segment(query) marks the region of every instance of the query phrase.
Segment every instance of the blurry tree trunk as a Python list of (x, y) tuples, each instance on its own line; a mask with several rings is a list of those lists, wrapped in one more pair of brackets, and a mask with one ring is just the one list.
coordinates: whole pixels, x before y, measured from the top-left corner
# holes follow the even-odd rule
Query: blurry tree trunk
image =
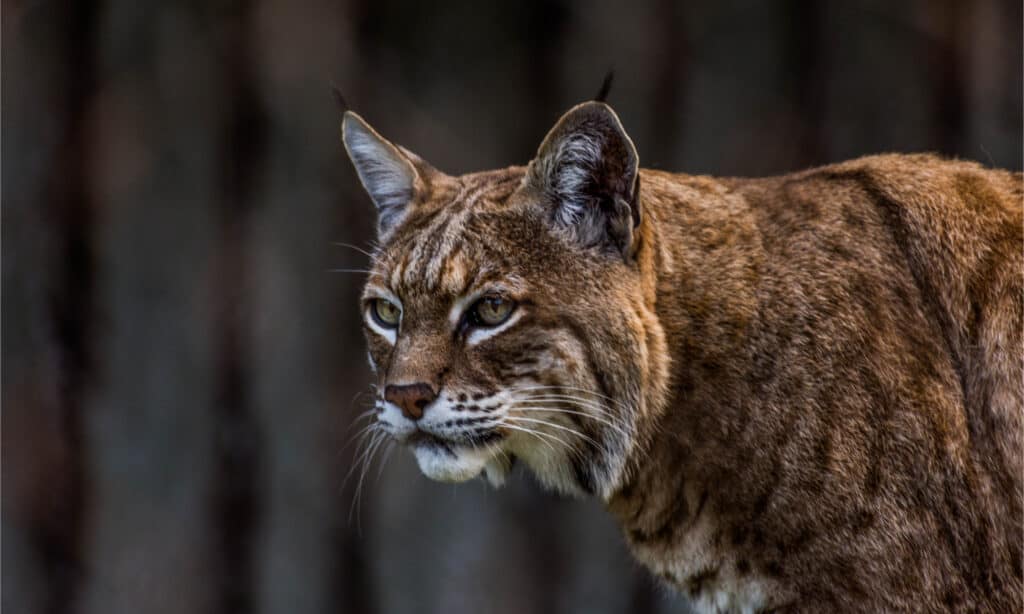
[(220, 239), (214, 214), (218, 210), (220, 165), (217, 157), (223, 133), (224, 75), (218, 69), (210, 25), (201, 17), (170, 5), (142, 5), (132, 0), (115, 0), (104, 5), (97, 72), (101, 86), (89, 117), (97, 154), (90, 160), (96, 198), (104, 203), (104, 222), (97, 230), (98, 259), (101, 264), (97, 295), (103, 310), (102, 327), (96, 338), (102, 387), (90, 399), (88, 433), (94, 489), (87, 555), (89, 580), (81, 612), (100, 614), (204, 612), (218, 610), (216, 544), (211, 544), (209, 502), (215, 482), (212, 441), (218, 364), (215, 310), (220, 290), (214, 268)]
[(642, 165), (676, 171), (676, 154), (686, 137), (682, 127), (683, 102), (688, 94), (690, 52), (684, 20), (684, 6), (674, 0), (658, 0), (656, 18), (652, 24), (651, 43), (654, 47), (654, 88), (651, 100), (651, 114), (657, 121), (659, 137), (652, 140), (648, 151), (644, 152)]
[(780, 33), (785, 43), (785, 64), (791, 67), (792, 83), (790, 95), (795, 103), (801, 120), (799, 132), (796, 136), (796, 164), (803, 166), (819, 165), (827, 162), (828, 147), (825, 141), (824, 120), (828, 79), (829, 43), (825, 38), (827, 34), (825, 14), (828, 9), (827, 4), (814, 0), (791, 0), (788, 4), (787, 27)]
[(356, 411), (350, 400), (367, 387), (365, 352), (358, 318), (352, 317), (363, 276), (327, 272), (333, 268), (362, 268), (365, 256), (334, 244), (339, 241), (364, 244), (371, 231), (370, 212), (340, 199), (345, 161), (340, 139), (340, 115), (330, 88), (335, 79), (344, 91), (351, 64), (352, 37), (346, 8), (325, 0), (263, 0), (257, 7), (252, 25), (252, 62), (258, 75), (257, 94), (264, 108), (266, 137), (259, 173), (252, 175), (249, 227), (251, 284), (249, 337), (252, 409), (266, 436), (267, 447), (262, 460), (264, 495), (261, 530), (255, 551), (256, 597), (259, 612), (298, 614), (372, 611), (371, 586), (362, 579), (368, 567), (362, 560), (364, 542), (356, 537), (356, 525), (348, 525), (349, 500), (342, 500), (340, 489), (346, 468), (338, 463), (344, 431)]
[(69, 94), (65, 116), (65, 135), (52, 178), (51, 223), (59, 230), (56, 283), (51, 315), (59, 364), (58, 399), (62, 429), (60, 433), (66, 447), (65, 464), (52, 484), (59, 491), (48, 496), (58, 507), (39, 519), (48, 526), (38, 526), (37, 543), (41, 550), (50, 580), (50, 601), (45, 609), (52, 614), (74, 612), (82, 576), (81, 561), (88, 486), (88, 449), (83, 437), (84, 412), (94, 373), (94, 328), (95, 261), (93, 239), (95, 209), (90, 190), (87, 162), (92, 153), (86, 121), (94, 93), (95, 26), (98, 18), (91, 3), (75, 4), (68, 18), (67, 73)]
[(970, 18), (959, 25), (961, 37), (963, 98), (967, 111), (967, 128), (962, 145), (962, 154), (980, 160), (986, 165), (1020, 169), (1024, 163), (1024, 153), (1019, 142), (1024, 129), (1024, 39), (1021, 35), (1020, 25), (1024, 19), (1024, 4), (1015, 0), (977, 0), (969, 5)]
[(964, 67), (967, 59), (966, 36), (971, 25), (972, 3), (959, 0), (943, 0), (935, 3), (933, 11), (937, 27), (936, 38), (932, 43), (934, 50), (930, 53), (933, 90), (933, 103), (934, 141), (941, 153), (952, 156), (965, 149), (965, 138), (967, 130), (967, 111)]
[[(92, 3), (79, 3), (67, 12), (48, 7), (5, 14), (4, 40), (14, 39), (4, 52), (4, 154), (5, 159), (3, 246), (4, 250), (3, 479), (5, 484), (3, 568), (16, 570), (20, 581), (4, 584), (4, 609), (58, 614), (74, 611), (80, 587), (89, 576), (82, 566), (83, 531), (88, 503), (88, 455), (81, 428), (94, 375), (93, 337), (95, 314), (94, 204), (91, 198), (87, 163), (92, 151), (86, 119), (95, 88), (94, 73), (96, 10)], [(26, 153), (42, 152), (41, 158), (26, 160)], [(12, 112), (24, 125), (11, 124)], [(45, 134), (53, 141), (40, 142)]]
[(258, 200), (259, 180), (264, 169), (267, 123), (258, 89), (258, 63), (254, 50), (259, 41), (254, 35), (255, 1), (235, 2), (225, 14), (218, 14), (214, 27), (218, 34), (217, 55), (225, 84), (223, 112), (223, 142), (219, 149), (221, 160), (221, 182), (216, 224), (219, 234), (214, 265), (216, 373), (213, 425), (214, 474), (211, 489), (211, 541), (216, 551), (219, 611), (245, 613), (256, 611), (255, 571), (259, 529), (264, 498), (261, 460), (265, 439), (251, 407), (251, 324), (252, 280), (249, 229), (252, 205)]

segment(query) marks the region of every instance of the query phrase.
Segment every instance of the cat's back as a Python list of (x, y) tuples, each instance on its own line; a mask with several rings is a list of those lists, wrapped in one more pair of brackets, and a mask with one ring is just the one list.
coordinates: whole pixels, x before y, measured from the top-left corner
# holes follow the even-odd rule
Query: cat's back
[(1024, 405), (1022, 398), (1024, 295), (1023, 175), (925, 155), (881, 155), (767, 179), (720, 179), (649, 172), (642, 176), (655, 226), (666, 248), (662, 314), (676, 351), (677, 410), (664, 426), (678, 433), (687, 455), (717, 461), (687, 469), (700, 482), (722, 485), (723, 497), (714, 503), (724, 556), (822, 607), (997, 610), (1020, 606)]
[[(913, 304), (938, 334), (953, 366), (976, 445), (994, 446), (990, 453), (1001, 458), (993, 470), (1005, 476), (1000, 485), (1015, 490), (1019, 502), (1024, 471), (1024, 205), (1024, 175), (926, 154), (914, 155), (891, 154), (871, 156), (790, 175), (763, 180), (734, 180), (732, 189), (745, 197), (768, 243), (775, 242), (775, 255), (788, 256), (788, 274), (799, 276), (807, 258), (814, 261), (802, 271), (809, 274), (861, 279), (862, 285), (852, 288), (879, 306), (888, 294), (882, 286), (899, 288), (898, 274), (877, 276), (879, 270), (895, 264), (904, 274), (910, 296), (897, 295), (899, 301)], [(1020, 507), (1012, 517), (1021, 520)], [(886, 314), (880, 307), (874, 315)]]
[(903, 317), (884, 308), (887, 301), (912, 306), (939, 334), (952, 362), (967, 407), (978, 420), (997, 420), (1000, 424), (976, 425), (976, 434), (1014, 444), (1005, 451), (1018, 484), (1024, 476), (1024, 240), (1024, 173), (985, 168), (974, 162), (946, 159), (928, 154), (888, 154), (871, 156), (781, 176), (762, 178), (709, 178), (659, 173), (654, 182), (699, 195), (702, 205), (686, 207), (690, 219), (680, 220), (679, 212), (658, 212), (686, 236), (695, 218), (709, 225), (731, 225), (737, 231), (754, 235), (734, 241), (716, 239), (713, 243), (726, 244), (727, 257), (739, 257), (768, 284), (763, 292), (807, 292), (802, 303), (809, 311), (832, 307), (828, 302), (861, 303), (874, 317)]

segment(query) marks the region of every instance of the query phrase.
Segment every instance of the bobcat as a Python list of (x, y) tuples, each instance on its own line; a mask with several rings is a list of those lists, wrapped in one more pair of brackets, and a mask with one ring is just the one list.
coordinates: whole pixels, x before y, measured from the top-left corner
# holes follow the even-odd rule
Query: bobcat
[(699, 611), (1021, 611), (1024, 530), (1022, 349), (1024, 317), (1022, 175), (928, 155), (878, 155), (774, 178), (713, 178), (639, 169), (636, 149), (613, 110), (602, 102), (586, 102), (568, 111), (549, 132), (529, 165), (451, 177), (382, 137), (354, 112), (345, 113), (341, 136), (359, 177), (378, 211), (378, 240), (361, 303), (370, 358), (377, 382), (376, 428), (409, 447), (426, 477), (455, 483), (481, 475), (500, 486), (516, 458), (523, 461), (545, 486), (568, 494), (597, 496), (617, 520), (633, 553), (647, 568), (690, 598)]

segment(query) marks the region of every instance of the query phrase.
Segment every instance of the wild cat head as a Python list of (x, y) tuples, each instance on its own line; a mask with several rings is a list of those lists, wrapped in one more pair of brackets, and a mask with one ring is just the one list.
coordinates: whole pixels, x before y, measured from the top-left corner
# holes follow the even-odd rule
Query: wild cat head
[(645, 411), (643, 391), (649, 373), (651, 343), (664, 337), (651, 311), (650, 284), (645, 282), (637, 152), (614, 112), (604, 103), (590, 102), (574, 107), (557, 122), (528, 166), (456, 176), (444, 175), (411, 152), (384, 139), (356, 114), (347, 111), (342, 124), (343, 141), (360, 179), (378, 211), (378, 241), (361, 303), (370, 362), (377, 379), (377, 427), (412, 450), (424, 475), (440, 481), (463, 481), (485, 472), (491, 483), (501, 484), (514, 458), (521, 458), (544, 483), (566, 492), (610, 495), (622, 478)]

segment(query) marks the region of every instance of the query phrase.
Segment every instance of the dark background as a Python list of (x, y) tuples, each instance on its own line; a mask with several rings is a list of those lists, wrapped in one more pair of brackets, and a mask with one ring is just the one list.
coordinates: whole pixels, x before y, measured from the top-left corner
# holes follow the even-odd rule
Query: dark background
[(522, 473), (500, 492), (476, 483), (455, 487), (427, 482), (408, 455), (396, 452), (380, 476), (374, 463), (351, 521), (355, 482), (344, 483), (355, 449), (343, 445), (369, 382), (356, 304), (361, 275), (328, 273), (329, 268), (364, 268), (365, 256), (334, 242), (368, 245), (374, 216), (342, 149), (331, 83), (378, 129), (451, 174), (525, 162), (562, 110), (594, 95), (609, 67), (618, 75), (610, 99), (639, 148), (643, 166), (697, 173), (762, 175), (883, 151), (934, 151), (1021, 170), (1022, 3), (991, 0), (707, 2), (437, 2), (280, 0), (171, 2), (112, 0), (100, 3), (3, 1), (2, 8), (2, 520), (2, 606), (5, 613), (395, 612), (680, 612), (687, 606), (655, 585), (630, 557), (609, 518), (595, 501), (569, 501), (543, 492)]

